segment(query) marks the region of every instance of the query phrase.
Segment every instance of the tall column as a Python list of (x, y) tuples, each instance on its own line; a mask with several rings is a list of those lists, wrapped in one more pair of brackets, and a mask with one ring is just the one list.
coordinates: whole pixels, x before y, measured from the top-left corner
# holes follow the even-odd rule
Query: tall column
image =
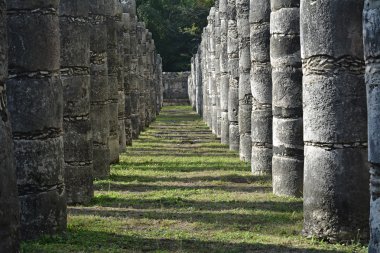
[(104, 0), (90, 0), (90, 15), (89, 17), (91, 25), (90, 44), (90, 62), (91, 90), (90, 99), (91, 103), (90, 108), (90, 115), (93, 134), (93, 160), (94, 178), (104, 178), (108, 176), (110, 172), (109, 166), (110, 162), (109, 139), (109, 98), (110, 88), (108, 84), (107, 44), (107, 29), (104, 6)]
[(118, 89), (118, 70), (120, 58), (119, 56), (117, 43), (118, 41), (117, 31), (118, 25), (117, 21), (118, 19), (116, 11), (117, 5), (117, 0), (105, 0), (105, 7), (107, 30), (107, 51), (108, 73), (108, 83), (110, 91), (109, 96), (109, 117), (110, 131), (109, 138), (110, 160), (111, 163), (117, 163), (119, 160), (119, 135), (118, 112), (118, 98), (119, 94)]
[(250, 0), (250, 38), (251, 70), (250, 77), (251, 75), (252, 107), (251, 123), (252, 145), (252, 173), (256, 175), (266, 174), (270, 176), (272, 167), (272, 82), (271, 75), (270, 52), (270, 0)]
[(239, 127), (238, 117), (239, 113), (239, 46), (237, 26), (236, 13), (236, 0), (228, 0), (227, 5), (227, 16), (228, 22), (227, 43), (228, 65), (228, 70), (230, 75), (229, 82), (228, 107), (229, 133), (229, 146), (231, 150), (239, 151), (240, 142)]
[(203, 46), (199, 46), (198, 51), (196, 55), (195, 65), (196, 77), (196, 107), (197, 113), (201, 116), (203, 116), (203, 84), (202, 86), (203, 80), (203, 70), (201, 65), (202, 55)]
[(214, 83), (215, 89), (214, 87), (215, 97), (215, 115), (216, 119), (214, 129), (215, 127), (215, 133), (217, 137), (221, 137), (221, 115), (220, 94), (221, 88), (220, 79), (221, 77), (220, 68), (221, 36), (220, 31), (221, 27), (219, 8), (219, 0), (215, 0), (215, 7), (214, 30), (214, 38), (215, 48), (214, 53), (215, 51), (214, 62), (214, 68), (215, 72), (214, 77)]
[(367, 93), (368, 115), (368, 159), (370, 163), (370, 191), (371, 195), (370, 202), (370, 234), (369, 253), (376, 253), (380, 252), (380, 187), (379, 183), (380, 181), (380, 106), (379, 73), (380, 45), (380, 6), (377, 0), (365, 0), (364, 9), (363, 25), (364, 39), (364, 51), (366, 67), (366, 78)]
[(236, 0), (237, 26), (239, 45), (239, 117), (238, 115), (239, 127), (240, 143), (239, 147), (240, 159), (247, 162), (251, 161), (252, 144), (251, 135), (251, 124), (252, 102), (252, 97), (250, 81), (250, 33), (249, 14), (250, 0)]
[(271, 0), (272, 9), (270, 22), (271, 32), (271, 46), (270, 50), (272, 70), (273, 92), (273, 156), (272, 163), (273, 193), (276, 195), (282, 195), (296, 197), (301, 197), (303, 189), (303, 132), (302, 103), (302, 66), (300, 52), (299, 21), (299, 0), (295, 0), (291, 2), (284, 0)]
[(60, 77), (60, 42), (58, 8), (58, 1), (18, 1), (8, 0), (8, 14), (9, 58), (9, 78), (7, 82), (7, 96), (13, 134), (19, 195), (21, 207), (21, 229), (23, 239), (29, 239), (38, 237), (43, 234), (53, 234), (65, 231), (66, 227), (66, 198), (64, 182), (63, 153), (63, 92)]
[(125, 115), (124, 121), (125, 127), (126, 145), (131, 147), (132, 143), (132, 132), (131, 111), (132, 107), (131, 100), (131, 77), (130, 73), (131, 69), (131, 38), (130, 34), (131, 26), (131, 20), (128, 8), (126, 4), (123, 4), (124, 11), (122, 19), (123, 25), (123, 31), (124, 41), (122, 45), (124, 48), (124, 53), (123, 57), (124, 63), (124, 81), (125, 103)]
[(63, 115), (64, 141), (64, 155), (65, 183), (67, 195), (67, 202), (70, 204), (84, 204), (89, 202), (92, 198), (94, 193), (93, 186), (93, 155), (92, 132), (90, 116), (90, 27), (88, 22), (89, 4), (89, 0), (61, 0), (59, 9), (60, 17), (61, 53), (61, 75), (63, 87), (64, 111)]
[(140, 131), (140, 123), (141, 125), (139, 113), (140, 107), (140, 100), (139, 102), (140, 97), (139, 88), (138, 75), (137, 70), (138, 72), (138, 51), (137, 28), (137, 23), (136, 4), (135, 0), (127, 0), (127, 4), (129, 11), (131, 23), (130, 28), (130, 55), (131, 53), (130, 62), (130, 78), (131, 94), (130, 92), (131, 98), (131, 115), (132, 131), (132, 135), (133, 139), (137, 139), (139, 135)]
[[(219, 60), (220, 66), (220, 99), (221, 121), (221, 143), (229, 145), (229, 131), (228, 108), (228, 104), (229, 82), (228, 65), (227, 42), (228, 23), (227, 14), (227, 0), (220, 0), (219, 3), (220, 28), (220, 62)], [(197, 64), (197, 57), (196, 62)]]
[(0, 178), (0, 235), (1, 233), (0, 248), (2, 252), (19, 252), (19, 232), (20, 218), (18, 192), (16, 178), (16, 170), (14, 162), (14, 158), (12, 136), (6, 96), (6, 87), (5, 83), (8, 76), (8, 48), (6, 20), (6, 1), (2, 0), (0, 3), (0, 24), (1, 22), (0, 31), (1, 42), (0, 51), (0, 56), (2, 60), (0, 71), (0, 143), (0, 172), (2, 176)]
[(145, 66), (144, 62), (146, 41), (145, 32), (145, 24), (142, 22), (138, 22), (137, 25), (137, 42), (138, 40), (137, 53), (138, 56), (137, 61), (137, 68), (138, 88), (137, 86), (139, 97), (138, 96), (139, 104), (139, 113), (140, 125), (139, 132), (143, 131), (146, 126), (146, 108), (145, 93), (146, 85), (144, 77), (144, 70)]
[(158, 60), (158, 84), (160, 88), (159, 89), (160, 95), (159, 93), (160, 99), (160, 104), (159, 108), (161, 109), (163, 106), (163, 94), (164, 90), (163, 81), (163, 62), (161, 57), (159, 53), (157, 56)]
[(216, 106), (216, 100), (215, 93), (216, 95), (215, 74), (215, 65), (214, 67), (215, 61), (215, 7), (212, 7), (210, 11), (209, 18), (208, 33), (208, 58), (207, 60), (208, 78), (209, 104), (209, 111), (208, 124), (214, 134), (216, 134), (216, 125), (217, 121)]
[(208, 48), (209, 42), (208, 37), (209, 23), (208, 26), (204, 28), (202, 36), (202, 49), (203, 53), (202, 58), (203, 80), (203, 85), (202, 83), (203, 89), (203, 102), (204, 100), (203, 109), (204, 113), (203, 114), (203, 119), (209, 126), (210, 110), (210, 106), (209, 108), (210, 103), (209, 92), (209, 86), (208, 84), (209, 80), (208, 59)]
[(346, 0), (343, 5), (341, 0), (301, 0), (301, 52), (303, 64), (303, 104), (305, 155), (304, 168), (304, 234), (330, 240), (350, 241), (355, 238), (365, 238), (368, 231), (369, 201), (369, 193), (368, 188), (369, 176), (367, 162), (367, 138), (366, 95), (364, 81), (363, 43), (362, 36), (362, 20), (363, 0)]
[(118, 119), (119, 149), (119, 153), (126, 152), (126, 143), (125, 110), (125, 88), (124, 81), (125, 83), (124, 63), (125, 47), (124, 42), (125, 44), (124, 29), (124, 20), (122, 19), (123, 15), (123, 8), (121, 2), (117, 1), (116, 10), (117, 32), (117, 48), (118, 56), (117, 54), (118, 62), (117, 70), (118, 96)]

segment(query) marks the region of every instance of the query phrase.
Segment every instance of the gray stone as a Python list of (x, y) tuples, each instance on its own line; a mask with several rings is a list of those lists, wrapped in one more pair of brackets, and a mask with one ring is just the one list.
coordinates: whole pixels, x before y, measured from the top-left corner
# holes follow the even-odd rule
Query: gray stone
[(271, 174), (272, 166), (272, 85), (270, 57), (270, 5), (271, 1), (265, 0), (250, 0), (250, 14), (249, 18), (250, 24), (250, 57), (251, 61), (250, 82), (252, 94), (251, 134), (252, 140), (252, 174), (265, 175)]
[(0, 18), (0, 37), (1, 39), (0, 54), (2, 60), (0, 64), (0, 134), (0, 169), (1, 173), (0, 184), (0, 223), (1, 225), (0, 232), (2, 236), (0, 242), (0, 252), (8, 253), (9, 252), (19, 252), (20, 228), (20, 209), (17, 189), (16, 172), (13, 149), (12, 132), (10, 124), (10, 119), (7, 106), (6, 91), (5, 81), (8, 76), (8, 51), (6, 21), (6, 2), (4, 0), (0, 2)]
[(251, 161), (252, 143), (247, 141), (247, 138), (251, 138), (251, 121), (252, 101), (252, 97), (250, 81), (250, 71), (251, 67), (250, 54), (250, 27), (249, 20), (250, 0), (236, 0), (236, 14), (239, 45), (239, 114), (238, 119), (239, 123), (240, 145), (239, 151), (241, 160), (248, 162)]
[(110, 128), (109, 141), (108, 143), (110, 151), (110, 163), (117, 163), (119, 160), (119, 133), (118, 110), (119, 93), (118, 90), (119, 85), (118, 82), (118, 71), (120, 64), (121, 59), (118, 50), (118, 23), (119, 19), (117, 11), (117, 0), (105, 0), (105, 10), (107, 30), (107, 53), (108, 75), (108, 84), (110, 91), (108, 100), (109, 104), (109, 124)]
[(290, 5), (288, 0), (281, 1), (275, 0), (271, 2), (272, 8), (270, 23), (271, 36), (270, 51), (272, 71), (273, 99), (273, 161), (272, 165), (273, 185), (273, 193), (276, 195), (282, 195), (294, 197), (301, 197), (303, 189), (303, 134), (302, 111), (302, 66), (300, 52), (299, 21), (299, 1), (294, 1)]
[(366, 95), (364, 83), (364, 72), (362, 26), (362, 17), (363, 1), (351, 0), (347, 1), (342, 5), (341, 1), (324, 0), (320, 1), (302, 0), (300, 6), (301, 12), (301, 53), (303, 65), (303, 105), (305, 150), (304, 171), (304, 234), (333, 241), (350, 241), (358, 238), (366, 239), (368, 231), (369, 201), (368, 183), (369, 179), (368, 167), (366, 162), (367, 150), (367, 136)]
[(227, 27), (227, 52), (228, 60), (229, 82), (228, 105), (229, 134), (229, 146), (231, 150), (239, 151), (240, 143), (238, 120), (239, 110), (239, 46), (237, 26), (236, 13), (236, 0), (227, 0), (227, 18), (228, 22)]
[(61, 0), (59, 9), (60, 19), (61, 57), (61, 76), (63, 87), (64, 110), (63, 114), (64, 120), (63, 124), (64, 132), (64, 154), (65, 182), (68, 204), (84, 204), (89, 203), (94, 194), (93, 185), (93, 153), (92, 132), (90, 116), (90, 29), (88, 21), (89, 5), (89, 1), (77, 0)]
[(378, 1), (366, 0), (364, 4), (363, 20), (364, 44), (364, 52), (366, 67), (366, 78), (367, 94), (368, 116), (368, 158), (370, 165), (370, 234), (369, 253), (375, 253), (380, 252), (380, 189), (378, 184), (380, 177), (380, 136), (379, 132), (380, 126), (380, 111), (378, 106), (380, 102), (379, 81), (379, 59), (380, 45), (379, 41), (380, 29), (380, 5)]
[(66, 228), (66, 201), (64, 181), (63, 154), (63, 92), (60, 77), (60, 43), (58, 9), (58, 1), (48, 1), (44, 3), (35, 1), (8, 1), (9, 68), (10, 78), (7, 82), (7, 95), (9, 112), (12, 116), (11, 121), (14, 145), (14, 154), (16, 162), (17, 180), (21, 212), (21, 235), (23, 239), (33, 239), (45, 234), (54, 234), (64, 232)]
[(110, 171), (109, 167), (110, 163), (109, 136), (110, 132), (109, 113), (109, 100), (110, 88), (108, 84), (107, 42), (107, 28), (104, 7), (104, 1), (98, 0), (90, 0), (90, 13), (89, 17), (91, 25), (90, 44), (90, 65), (91, 85), (90, 102), (91, 100), (90, 115), (93, 137), (93, 160), (94, 178), (104, 178), (109, 176)]

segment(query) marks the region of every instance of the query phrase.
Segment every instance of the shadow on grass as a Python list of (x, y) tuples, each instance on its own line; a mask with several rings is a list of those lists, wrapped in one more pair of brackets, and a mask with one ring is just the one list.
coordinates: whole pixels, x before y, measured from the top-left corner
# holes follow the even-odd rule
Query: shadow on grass
[[(169, 176), (165, 177), (155, 176), (126, 175), (119, 175), (111, 174), (110, 180), (116, 182), (132, 182), (136, 181), (139, 182), (181, 182), (186, 183), (214, 181), (249, 184), (257, 183), (262, 184), (267, 184), (271, 177), (269, 176), (243, 176), (231, 174), (227, 175), (205, 176), (197, 176), (183, 177)], [(211, 168), (207, 168), (207, 170), (214, 170)], [(215, 168), (215, 170), (222, 170), (219, 168)], [(173, 171), (177, 171), (179, 170), (174, 168)], [(145, 169), (153, 169), (149, 167)], [(191, 166), (189, 169), (193, 169)], [(186, 168), (182, 168), (185, 170)]]
[(106, 207), (120, 207), (124, 208), (147, 209), (172, 208), (186, 208), (199, 211), (203, 210), (216, 211), (240, 209), (269, 211), (274, 212), (301, 212), (303, 208), (303, 204), (301, 200), (292, 202), (280, 201), (258, 201), (252, 202), (231, 200), (233, 201), (214, 201), (190, 200), (180, 197), (163, 197), (155, 199), (130, 199), (121, 197), (105, 195), (99, 195), (93, 199), (91, 204), (94, 205)]
[[(267, 233), (273, 235), (273, 229), (281, 233), (280, 229), (284, 226), (296, 223), (296, 221), (291, 214), (287, 213), (243, 214), (239, 213), (204, 212), (185, 212), (161, 209), (152, 210), (120, 209), (121, 208), (111, 209), (100, 209), (97, 207), (68, 207), (68, 214), (72, 216), (85, 215), (89, 215), (103, 217), (109, 217), (125, 219), (135, 218), (140, 219), (169, 220), (179, 220), (185, 222), (200, 222), (212, 225), (213, 229), (237, 229), (243, 231), (250, 231), (257, 226), (260, 227), (260, 234), (265, 234), (265, 229)], [(287, 231), (296, 235), (300, 232), (298, 231)]]
[(251, 186), (249, 185), (245, 187), (233, 186), (222, 186), (210, 185), (206, 186), (202, 185), (176, 185), (172, 186), (156, 185), (150, 185), (141, 183), (129, 184), (123, 184), (112, 182), (99, 182), (94, 186), (95, 190), (106, 191), (108, 190), (113, 191), (119, 191), (142, 192), (156, 191), (169, 190), (196, 190), (201, 189), (210, 190), (214, 190), (230, 192), (235, 192), (264, 193), (268, 193), (272, 192), (272, 187), (256, 186)]
[[(83, 230), (69, 231), (65, 237), (46, 239), (39, 244), (55, 244), (59, 247), (67, 247), (79, 249), (74, 252), (113, 252), (118, 249), (118, 252), (182, 252), (205, 253), (293, 253), (340, 253), (343, 251), (318, 250), (307, 248), (301, 249), (285, 246), (281, 246), (268, 244), (252, 243), (232, 243), (216, 241), (212, 241), (195, 239), (176, 239), (154, 238), (146, 238), (136, 235), (121, 235), (112, 233)], [(41, 251), (30, 249), (24, 253), (40, 253)]]

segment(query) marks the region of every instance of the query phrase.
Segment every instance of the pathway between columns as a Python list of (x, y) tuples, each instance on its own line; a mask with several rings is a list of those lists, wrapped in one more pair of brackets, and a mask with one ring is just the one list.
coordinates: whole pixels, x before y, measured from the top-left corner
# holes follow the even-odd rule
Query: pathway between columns
[(112, 168), (110, 180), (96, 182), (95, 198), (90, 206), (69, 207), (68, 232), (64, 237), (46, 238), (35, 242), (23, 243), (23, 252), (49, 252), (54, 253), (81, 252), (210, 252), (361, 252), (355, 244), (348, 246), (332, 245), (303, 238), (300, 234), (302, 227), (302, 200), (281, 198), (273, 196), (269, 178), (251, 176), (249, 165), (241, 162), (236, 152), (229, 151), (227, 146), (221, 144), (197, 115), (187, 106), (165, 107), (158, 119), (141, 135), (121, 158), (121, 162)]

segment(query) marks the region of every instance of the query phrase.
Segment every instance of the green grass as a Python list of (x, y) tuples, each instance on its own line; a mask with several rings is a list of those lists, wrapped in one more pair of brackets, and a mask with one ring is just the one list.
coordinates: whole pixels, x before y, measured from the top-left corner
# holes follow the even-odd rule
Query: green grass
[(90, 206), (69, 207), (68, 230), (65, 235), (57, 237), (48, 237), (22, 244), (22, 252), (29, 253), (107, 252), (111, 253), (132, 252), (229, 252), (233, 253), (252, 252), (326, 252), (366, 252), (367, 248), (355, 242), (349, 245), (331, 244), (311, 239), (307, 239), (300, 235), (302, 228), (302, 200), (298, 199), (276, 197), (272, 193), (270, 178), (262, 176), (251, 176), (249, 165), (240, 161), (236, 152), (231, 152), (214, 137), (199, 117), (187, 106), (165, 107), (160, 116), (122, 156), (119, 164), (112, 166), (110, 179), (95, 182), (96, 194)]

